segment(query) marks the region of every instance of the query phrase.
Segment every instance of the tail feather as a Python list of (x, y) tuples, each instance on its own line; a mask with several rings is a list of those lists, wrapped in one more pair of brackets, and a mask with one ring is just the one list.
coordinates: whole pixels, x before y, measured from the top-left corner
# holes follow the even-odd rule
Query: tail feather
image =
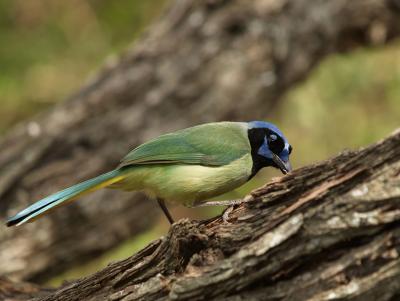
[(38, 201), (15, 215), (9, 219), (6, 224), (8, 226), (20, 225), (29, 221), (33, 221), (47, 212), (51, 209), (67, 203), (67, 201), (72, 201), (83, 195), (108, 186), (123, 179), (119, 170), (112, 171), (81, 183), (75, 185), (64, 190), (58, 192)]

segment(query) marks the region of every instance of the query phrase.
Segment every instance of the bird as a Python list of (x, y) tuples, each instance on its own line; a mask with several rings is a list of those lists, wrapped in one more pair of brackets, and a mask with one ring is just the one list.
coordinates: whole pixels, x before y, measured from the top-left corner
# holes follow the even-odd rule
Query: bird
[[(274, 124), (264, 121), (239, 122), (223, 121), (202, 124), (162, 135), (140, 145), (127, 154), (120, 162), (116, 169), (68, 188), (55, 193), (36, 202), (7, 220), (6, 225), (10, 226), (19, 225), (33, 221), (47, 213), (52, 209), (68, 203), (84, 195), (106, 187), (128, 191), (143, 191), (156, 200), (170, 223), (175, 223), (166, 206), (165, 201), (176, 203), (189, 207), (213, 205), (230, 205), (230, 201), (210, 201), (210, 198), (217, 196), (232, 190), (249, 181), (264, 167), (273, 167), (281, 170), (283, 174), (289, 173), (292, 169), (289, 158), (292, 151), (292, 147), (279, 128)], [(238, 203), (233, 200), (231, 205)]]

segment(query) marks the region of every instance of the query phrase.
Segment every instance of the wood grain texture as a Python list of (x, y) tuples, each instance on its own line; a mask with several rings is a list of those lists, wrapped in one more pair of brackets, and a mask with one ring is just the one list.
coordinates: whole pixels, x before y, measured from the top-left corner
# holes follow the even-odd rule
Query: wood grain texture
[(73, 281), (35, 301), (106, 300), (251, 300), (372, 300), (398, 300), (400, 291), (400, 130), (383, 141), (358, 151), (349, 151), (327, 161), (296, 170), (285, 176), (276, 179), (251, 193), (243, 204), (237, 206), (232, 212), (228, 224), (220, 218), (199, 222), (182, 219), (172, 226), (167, 236), (158, 239), (130, 258), (112, 264), (91, 276)]
[[(193, 0), (175, 0), (164, 14), (134, 45), (118, 58), (110, 58), (102, 69), (77, 92), (64, 102), (26, 124), (21, 124), (4, 137), (0, 144), (0, 212), (4, 219), (36, 200), (55, 191), (113, 168), (131, 148), (161, 133), (199, 123), (222, 120), (252, 120), (266, 117), (272, 113), (282, 94), (305, 77), (322, 58), (331, 53), (351, 50), (359, 46), (383, 45), (400, 33), (399, 2), (395, 0), (339, 0), (331, 1), (309, 0), (234, 0), (230, 1), (216, 0), (201, 1)], [(142, 196), (103, 191), (55, 212), (49, 217), (27, 227), (0, 232), (0, 272), (17, 278), (42, 281), (72, 266), (91, 259), (148, 226), (159, 212), (154, 203), (143, 200)]]

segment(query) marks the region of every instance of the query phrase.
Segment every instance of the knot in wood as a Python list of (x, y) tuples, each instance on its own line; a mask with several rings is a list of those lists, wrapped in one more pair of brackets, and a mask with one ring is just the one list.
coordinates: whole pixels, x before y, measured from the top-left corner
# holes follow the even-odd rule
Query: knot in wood
[(201, 226), (197, 221), (191, 221), (187, 219), (180, 220), (172, 226), (166, 241), (168, 244), (167, 250), (165, 256), (165, 270), (169, 273), (173, 273), (180, 272), (184, 270), (194, 254), (196, 254), (207, 247), (208, 241), (208, 237), (205, 233), (204, 226)]

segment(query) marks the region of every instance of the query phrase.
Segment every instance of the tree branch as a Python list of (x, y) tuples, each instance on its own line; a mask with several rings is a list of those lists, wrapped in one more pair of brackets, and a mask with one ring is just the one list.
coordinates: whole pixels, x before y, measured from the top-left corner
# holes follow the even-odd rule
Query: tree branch
[[(397, 0), (337, 0), (333, 1), (303, 0), (262, 1), (176, 0), (157, 23), (130, 49), (120, 58), (109, 61), (102, 71), (71, 98), (26, 125), (21, 125), (12, 131), (0, 144), (0, 194), (1, 198), (0, 211), (3, 217), (8, 216), (32, 202), (61, 188), (96, 175), (114, 167), (119, 159), (132, 147), (160, 133), (207, 121), (224, 120), (246, 120), (263, 118), (272, 112), (281, 95), (307, 75), (313, 67), (327, 54), (350, 50), (359, 45), (366, 46), (383, 44), (398, 36), (400, 31), (399, 5)], [(92, 258), (146, 227), (158, 211), (151, 202), (143, 202), (137, 195), (117, 194), (110, 191), (103, 191), (53, 214), (49, 217), (26, 227), (0, 233), (0, 269), (3, 274), (38, 281), (47, 279), (72, 265)], [(198, 227), (188, 222), (174, 228)], [(207, 226), (201, 224), (198, 231), (206, 231)], [(283, 183), (294, 181), (290, 175)]]
[(400, 294), (400, 130), (383, 141), (358, 151), (345, 152), (328, 161), (298, 169), (283, 177), (279, 178), (254, 191), (246, 198), (247, 202), (236, 207), (231, 214), (229, 223), (224, 223), (220, 217), (202, 222), (182, 220), (172, 226), (167, 236), (153, 242), (140, 252), (125, 260), (111, 264), (104, 269), (90, 276), (69, 283), (39, 300), (48, 301), (93, 300), (305, 300), (397, 300)]

